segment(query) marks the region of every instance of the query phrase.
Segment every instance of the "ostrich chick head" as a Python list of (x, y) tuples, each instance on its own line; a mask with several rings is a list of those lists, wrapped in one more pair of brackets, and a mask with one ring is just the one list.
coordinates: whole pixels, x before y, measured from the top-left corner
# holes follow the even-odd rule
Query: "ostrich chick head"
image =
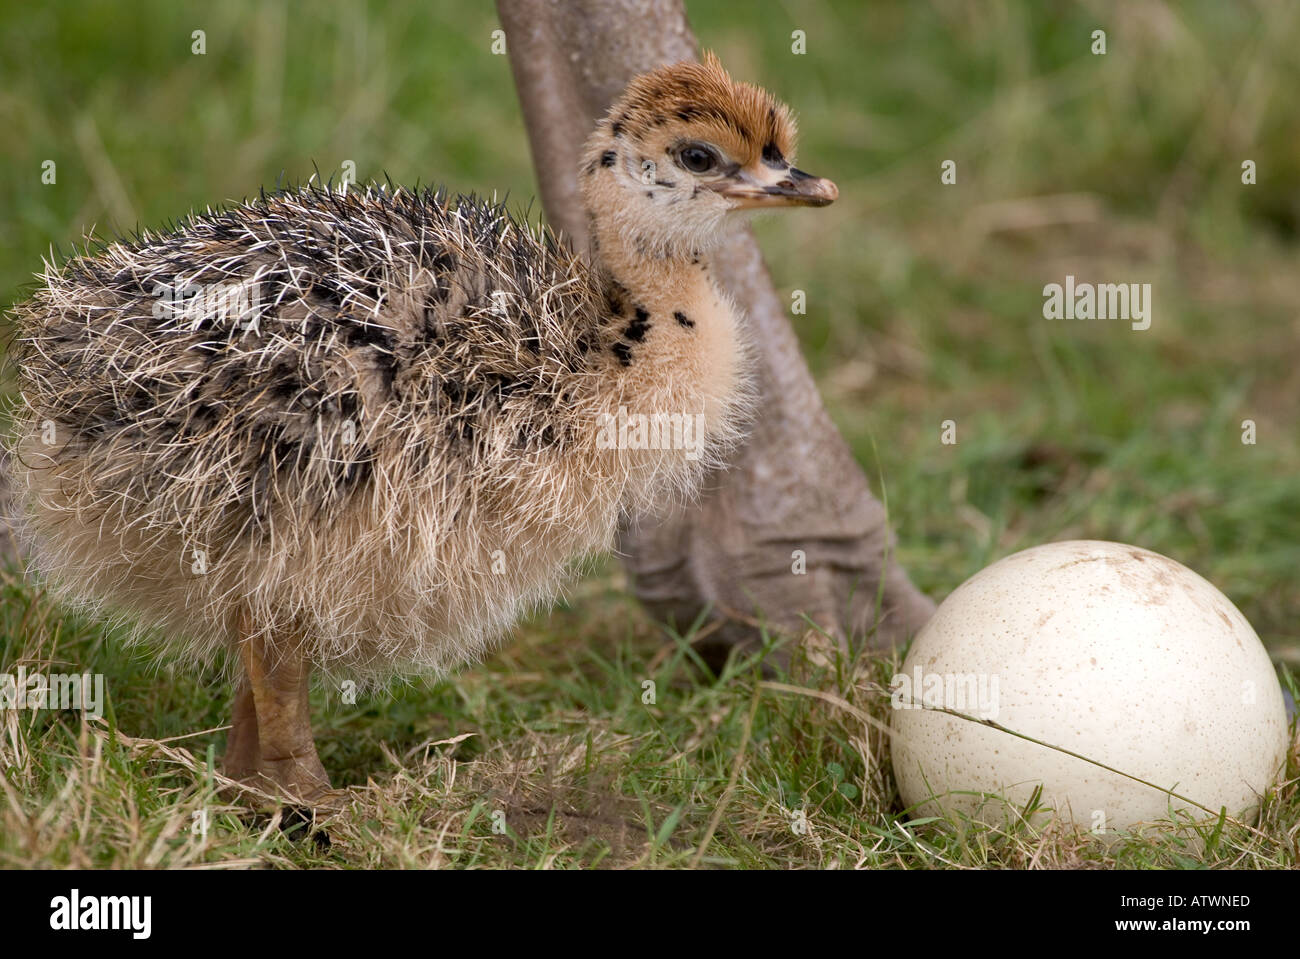
[(826, 206), (839, 196), (835, 183), (794, 168), (796, 125), (788, 108), (759, 87), (733, 81), (713, 54), (707, 52), (703, 63), (683, 62), (659, 68), (634, 79), (588, 140), (583, 159), (582, 191), (598, 247), (622, 246), (626, 255), (649, 259), (693, 259), (717, 245), (742, 212), (788, 206)]

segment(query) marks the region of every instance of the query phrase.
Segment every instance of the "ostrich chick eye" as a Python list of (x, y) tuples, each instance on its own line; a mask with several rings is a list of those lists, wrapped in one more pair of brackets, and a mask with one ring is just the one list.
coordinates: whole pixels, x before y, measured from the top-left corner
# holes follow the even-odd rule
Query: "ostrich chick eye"
[(706, 173), (715, 168), (719, 162), (717, 154), (711, 149), (705, 146), (697, 144), (688, 144), (679, 150), (678, 155), (679, 162), (687, 171), (698, 174)]

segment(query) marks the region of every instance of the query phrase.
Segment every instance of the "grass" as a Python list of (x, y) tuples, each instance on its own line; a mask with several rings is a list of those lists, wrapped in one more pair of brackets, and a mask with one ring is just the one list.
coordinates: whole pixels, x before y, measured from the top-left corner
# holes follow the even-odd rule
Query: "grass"
[[(883, 477), (903, 564), (937, 598), (998, 557), (1049, 539), (1098, 538), (1138, 543), (1176, 558), (1216, 583), (1247, 615), (1279, 664), (1300, 671), (1300, 494), (1299, 153), (1291, 94), (1299, 80), (1300, 7), (1266, 3), (806, 3), (761, 1), (741, 6), (692, 1), (692, 26), (738, 76), (770, 85), (802, 118), (801, 166), (837, 180), (842, 200), (826, 210), (757, 223), (778, 290), (807, 292), (808, 312), (795, 323), (830, 410), (870, 477)], [(252, 817), (219, 800), (204, 769), (226, 720), (229, 692), (216, 678), (124, 652), (110, 629), (65, 613), (11, 570), (3, 580), (0, 663), (104, 672), (112, 706), (101, 723), (60, 712), (0, 713), (0, 865), (37, 866), (988, 867), (1295, 867), (1300, 859), (1300, 799), (1295, 761), (1255, 830), (1233, 825), (1191, 841), (1165, 829), (1106, 849), (1056, 830), (906, 822), (898, 803), (884, 737), (860, 715), (888, 718), (878, 687), (896, 662), (859, 659), (763, 680), (753, 654), (714, 679), (694, 668), (688, 642), (649, 620), (623, 592), (617, 564), (605, 563), (583, 578), (560, 607), (523, 625), (499, 654), (444, 684), (417, 683), (349, 704), (323, 688), (314, 702), (322, 761), (353, 798), (321, 843), (293, 838), (274, 817)], [(155, 2), (7, 9), (0, 46), (0, 298), (22, 298), (43, 253), (97, 224), (102, 233), (157, 225), (184, 211), (355, 162), (357, 175), (532, 197), (530, 160), (505, 59), (489, 55), (492, 7), (450, 2), (201, 5)], [(1153, 283), (1153, 326), (1043, 320), (1041, 287), (1070, 273), (1082, 280)], [(1107, 54), (1089, 54), (1092, 30), (1107, 30)], [(807, 32), (807, 55), (790, 54), (793, 29)], [(957, 184), (940, 185), (940, 163), (957, 162)], [(957, 445), (939, 442), (945, 419), (957, 421)], [(194, 29), (206, 30), (207, 54), (190, 54)], [(1240, 443), (1244, 419), (1257, 423), (1258, 443)], [(1255, 161), (1258, 183), (1241, 184), (1242, 161)], [(56, 184), (41, 184), (43, 161), (56, 162)]]

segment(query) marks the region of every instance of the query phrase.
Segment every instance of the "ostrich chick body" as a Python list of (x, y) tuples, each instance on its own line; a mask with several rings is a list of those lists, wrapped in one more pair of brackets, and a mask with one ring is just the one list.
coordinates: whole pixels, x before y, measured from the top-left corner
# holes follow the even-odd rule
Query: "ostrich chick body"
[(296, 189), (188, 219), (169, 232), (114, 243), (45, 270), (43, 289), (16, 310), (20, 403), (11, 440), (23, 530), (34, 565), (67, 600), (128, 619), (138, 638), (159, 637), (198, 661), (229, 651), (241, 670), (226, 758), (226, 773), (310, 801), (329, 787), (312, 741), (306, 694), (312, 669), (360, 682), (412, 671), (442, 673), (476, 656), (524, 609), (555, 592), (571, 559), (608, 548), (621, 514), (691, 490), (738, 437), (747, 394), (743, 343), (733, 307), (708, 279), (708, 256), (742, 209), (831, 202), (835, 186), (792, 168), (794, 126), (786, 109), (758, 88), (736, 83), (709, 57), (637, 77), (589, 139), (579, 175), (590, 220), (593, 262), (580, 258), (547, 232), (533, 232), (493, 204), (426, 191)]

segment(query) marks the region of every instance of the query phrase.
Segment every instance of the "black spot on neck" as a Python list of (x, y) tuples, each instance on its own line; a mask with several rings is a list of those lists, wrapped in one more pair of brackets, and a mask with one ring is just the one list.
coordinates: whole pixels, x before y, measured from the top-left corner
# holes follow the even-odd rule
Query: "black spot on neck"
[(607, 168), (614, 166), (616, 159), (616, 152), (613, 150), (608, 150), (603, 153), (600, 158), (600, 165)]
[(633, 321), (626, 327), (623, 334), (626, 339), (635, 342), (643, 341), (647, 332), (651, 328), (648, 311), (641, 307), (637, 307)]
[(612, 347), (612, 351), (617, 358), (621, 366), (627, 367), (631, 365), (631, 349), (625, 342), (618, 342)]
[(695, 325), (694, 321), (690, 320), (682, 311), (675, 311), (673, 315), (676, 321), (684, 328), (693, 328)]

